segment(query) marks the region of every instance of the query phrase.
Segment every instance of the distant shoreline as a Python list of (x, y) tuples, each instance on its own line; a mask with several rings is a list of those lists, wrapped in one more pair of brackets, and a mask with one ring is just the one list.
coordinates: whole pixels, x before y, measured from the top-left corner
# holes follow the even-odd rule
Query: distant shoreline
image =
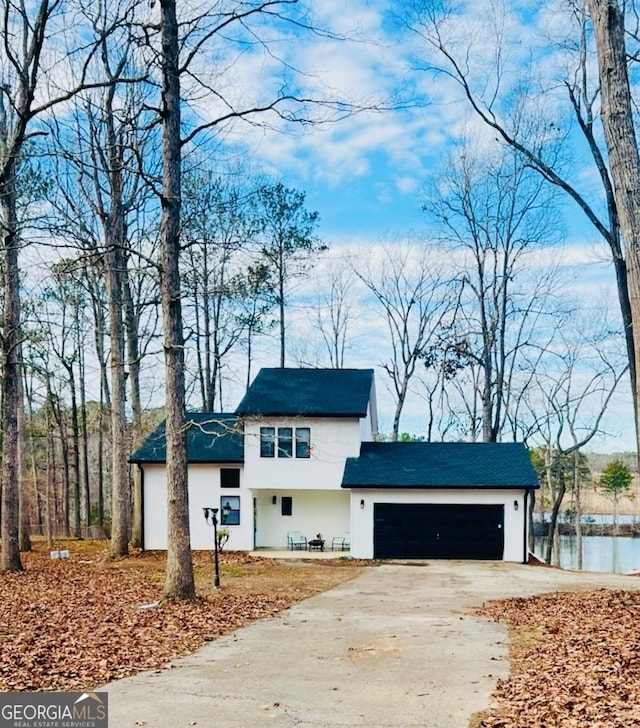
[[(613, 523), (598, 523), (582, 522), (582, 536), (620, 536), (636, 538), (640, 536), (640, 519), (635, 523), (622, 523), (618, 522), (615, 526)], [(533, 533), (535, 537), (546, 537), (548, 533), (549, 520), (543, 522), (538, 521), (534, 523)], [(568, 523), (564, 521), (558, 524), (558, 530), (561, 535), (575, 536), (575, 528), (573, 523)]]

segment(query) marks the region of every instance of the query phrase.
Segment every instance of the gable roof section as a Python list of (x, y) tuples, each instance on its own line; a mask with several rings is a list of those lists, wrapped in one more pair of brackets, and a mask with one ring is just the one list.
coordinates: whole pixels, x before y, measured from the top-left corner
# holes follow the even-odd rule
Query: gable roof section
[(342, 488), (394, 488), (398, 489), (417, 488), (509, 488), (518, 487), (539, 488), (538, 480), (530, 460), (528, 450), (521, 443), (362, 443), (360, 457), (347, 459), (342, 484)]
[[(187, 458), (190, 463), (242, 463), (244, 459), (244, 442), (243, 433), (236, 416), (232, 414), (214, 413), (187, 413)], [(166, 463), (166, 439), (165, 422), (162, 422), (135, 452), (129, 460), (134, 463)]]
[(374, 369), (318, 369), (262, 368), (235, 411), (241, 416), (303, 416), (326, 417), (365, 417), (372, 392)]

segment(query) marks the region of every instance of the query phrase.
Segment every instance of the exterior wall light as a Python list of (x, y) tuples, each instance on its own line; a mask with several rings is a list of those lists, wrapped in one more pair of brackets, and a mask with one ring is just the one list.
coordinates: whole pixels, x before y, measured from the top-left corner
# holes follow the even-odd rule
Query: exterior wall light
[(277, 496), (275, 495), (272, 496), (272, 501), (271, 501), (273, 505), (276, 505), (277, 503)]
[(515, 511), (518, 511), (519, 507), (519, 503), (518, 500), (514, 500), (513, 505)]
[(365, 505), (365, 503), (364, 499), (361, 499), (360, 502), (360, 508), (363, 509), (364, 509)]

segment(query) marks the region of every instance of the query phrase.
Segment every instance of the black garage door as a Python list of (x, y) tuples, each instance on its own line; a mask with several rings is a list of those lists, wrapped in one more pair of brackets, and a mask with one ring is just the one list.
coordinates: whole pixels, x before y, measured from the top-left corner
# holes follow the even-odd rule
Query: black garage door
[(374, 508), (374, 558), (439, 559), (502, 559), (504, 544), (504, 509), (502, 505), (471, 505), (399, 504), (375, 503)]

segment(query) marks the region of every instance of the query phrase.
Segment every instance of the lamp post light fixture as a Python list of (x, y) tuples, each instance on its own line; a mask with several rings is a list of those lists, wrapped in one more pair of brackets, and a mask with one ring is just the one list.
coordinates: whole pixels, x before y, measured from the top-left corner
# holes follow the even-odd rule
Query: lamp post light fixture
[(227, 501), (222, 507), (222, 523), (223, 525), (228, 523), (229, 516), (231, 512), (232, 508), (229, 502)]
[(214, 587), (219, 589), (220, 583), (219, 561), (218, 556), (218, 545), (217, 530), (218, 522), (217, 518), (218, 508), (204, 507), (203, 511), (206, 523), (212, 525), (214, 529)]

